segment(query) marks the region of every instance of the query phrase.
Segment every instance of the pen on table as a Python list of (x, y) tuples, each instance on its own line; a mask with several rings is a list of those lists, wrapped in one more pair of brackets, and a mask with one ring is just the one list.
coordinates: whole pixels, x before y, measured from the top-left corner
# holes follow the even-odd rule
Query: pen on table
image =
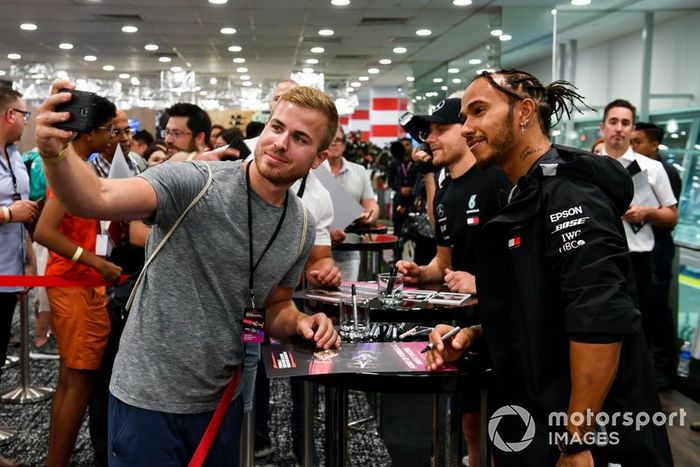
[(352, 306), (354, 326), (354, 329), (357, 333), (358, 329), (358, 309), (357, 304), (356, 285), (352, 283), (351, 288)]
[(399, 340), (402, 340), (412, 335), (417, 331), (419, 326), (416, 326), (404, 332), (400, 335), (398, 336)]
[(387, 284), (386, 290), (386, 294), (387, 296), (391, 296), (392, 294), (397, 273), (397, 266), (394, 264), (391, 269)]
[[(456, 327), (451, 330), (442, 336), (441, 339), (443, 342), (451, 337), (455, 335), (460, 331), (460, 327)], [(421, 352), (422, 353), (428, 352), (434, 348), (434, 345), (431, 341)]]

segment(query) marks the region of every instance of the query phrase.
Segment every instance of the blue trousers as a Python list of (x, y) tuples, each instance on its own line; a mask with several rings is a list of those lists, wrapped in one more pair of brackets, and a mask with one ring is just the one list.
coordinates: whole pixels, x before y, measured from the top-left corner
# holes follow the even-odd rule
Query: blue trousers
[[(175, 414), (142, 409), (125, 403), (110, 394), (109, 406), (108, 431), (109, 467), (135, 466), (172, 467), (187, 466), (214, 412), (208, 412), (193, 414)], [(239, 454), (243, 407), (243, 397), (239, 396), (232, 401), (207, 457), (205, 467), (237, 467), (239, 463)]]

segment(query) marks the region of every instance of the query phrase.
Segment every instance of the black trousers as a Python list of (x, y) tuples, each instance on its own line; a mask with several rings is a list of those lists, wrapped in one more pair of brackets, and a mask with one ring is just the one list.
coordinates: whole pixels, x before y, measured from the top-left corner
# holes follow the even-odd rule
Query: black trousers
[(9, 339), (11, 332), (11, 326), (18, 295), (15, 291), (11, 293), (0, 293), (0, 376), (1, 376), (7, 353)]

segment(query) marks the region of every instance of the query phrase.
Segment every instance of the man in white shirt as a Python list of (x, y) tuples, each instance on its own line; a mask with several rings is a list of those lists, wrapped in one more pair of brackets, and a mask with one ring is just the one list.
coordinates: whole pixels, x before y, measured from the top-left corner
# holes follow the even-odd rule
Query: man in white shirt
[[(601, 132), (605, 138), (605, 145), (601, 153), (617, 160), (628, 170), (635, 183), (635, 195), (632, 204), (622, 217), (637, 287), (639, 307), (643, 317), (643, 323), (647, 345), (651, 348), (658, 332), (661, 320), (656, 316), (660, 310), (651, 310), (648, 306), (648, 295), (655, 292), (651, 287), (650, 255), (654, 247), (654, 237), (652, 226), (673, 228), (678, 221), (677, 200), (673, 193), (669, 179), (661, 163), (636, 153), (632, 149), (630, 142), (634, 128), (636, 108), (626, 100), (617, 99), (607, 105), (600, 126)], [(644, 197), (644, 192), (648, 190), (646, 183), (640, 183), (640, 175), (634, 177), (641, 172), (646, 172), (646, 179), (651, 190), (653, 197)], [(643, 198), (647, 200), (645, 204), (638, 204)], [(649, 205), (649, 198), (654, 205)]]

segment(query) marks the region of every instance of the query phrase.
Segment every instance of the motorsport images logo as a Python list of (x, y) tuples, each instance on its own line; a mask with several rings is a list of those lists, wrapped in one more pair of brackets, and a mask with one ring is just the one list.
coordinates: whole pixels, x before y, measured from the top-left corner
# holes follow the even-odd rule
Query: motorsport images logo
[[(527, 410), (517, 405), (507, 405), (500, 408), (494, 412), (489, 421), (488, 428), (488, 434), (495, 447), (505, 452), (520, 452), (529, 446), (533, 439), (535, 434), (535, 424), (533, 418)], [(510, 442), (504, 441), (497, 432), (498, 427), (502, 419), (509, 416), (519, 416), (524, 424), (525, 428), (523, 435), (520, 441)]]

